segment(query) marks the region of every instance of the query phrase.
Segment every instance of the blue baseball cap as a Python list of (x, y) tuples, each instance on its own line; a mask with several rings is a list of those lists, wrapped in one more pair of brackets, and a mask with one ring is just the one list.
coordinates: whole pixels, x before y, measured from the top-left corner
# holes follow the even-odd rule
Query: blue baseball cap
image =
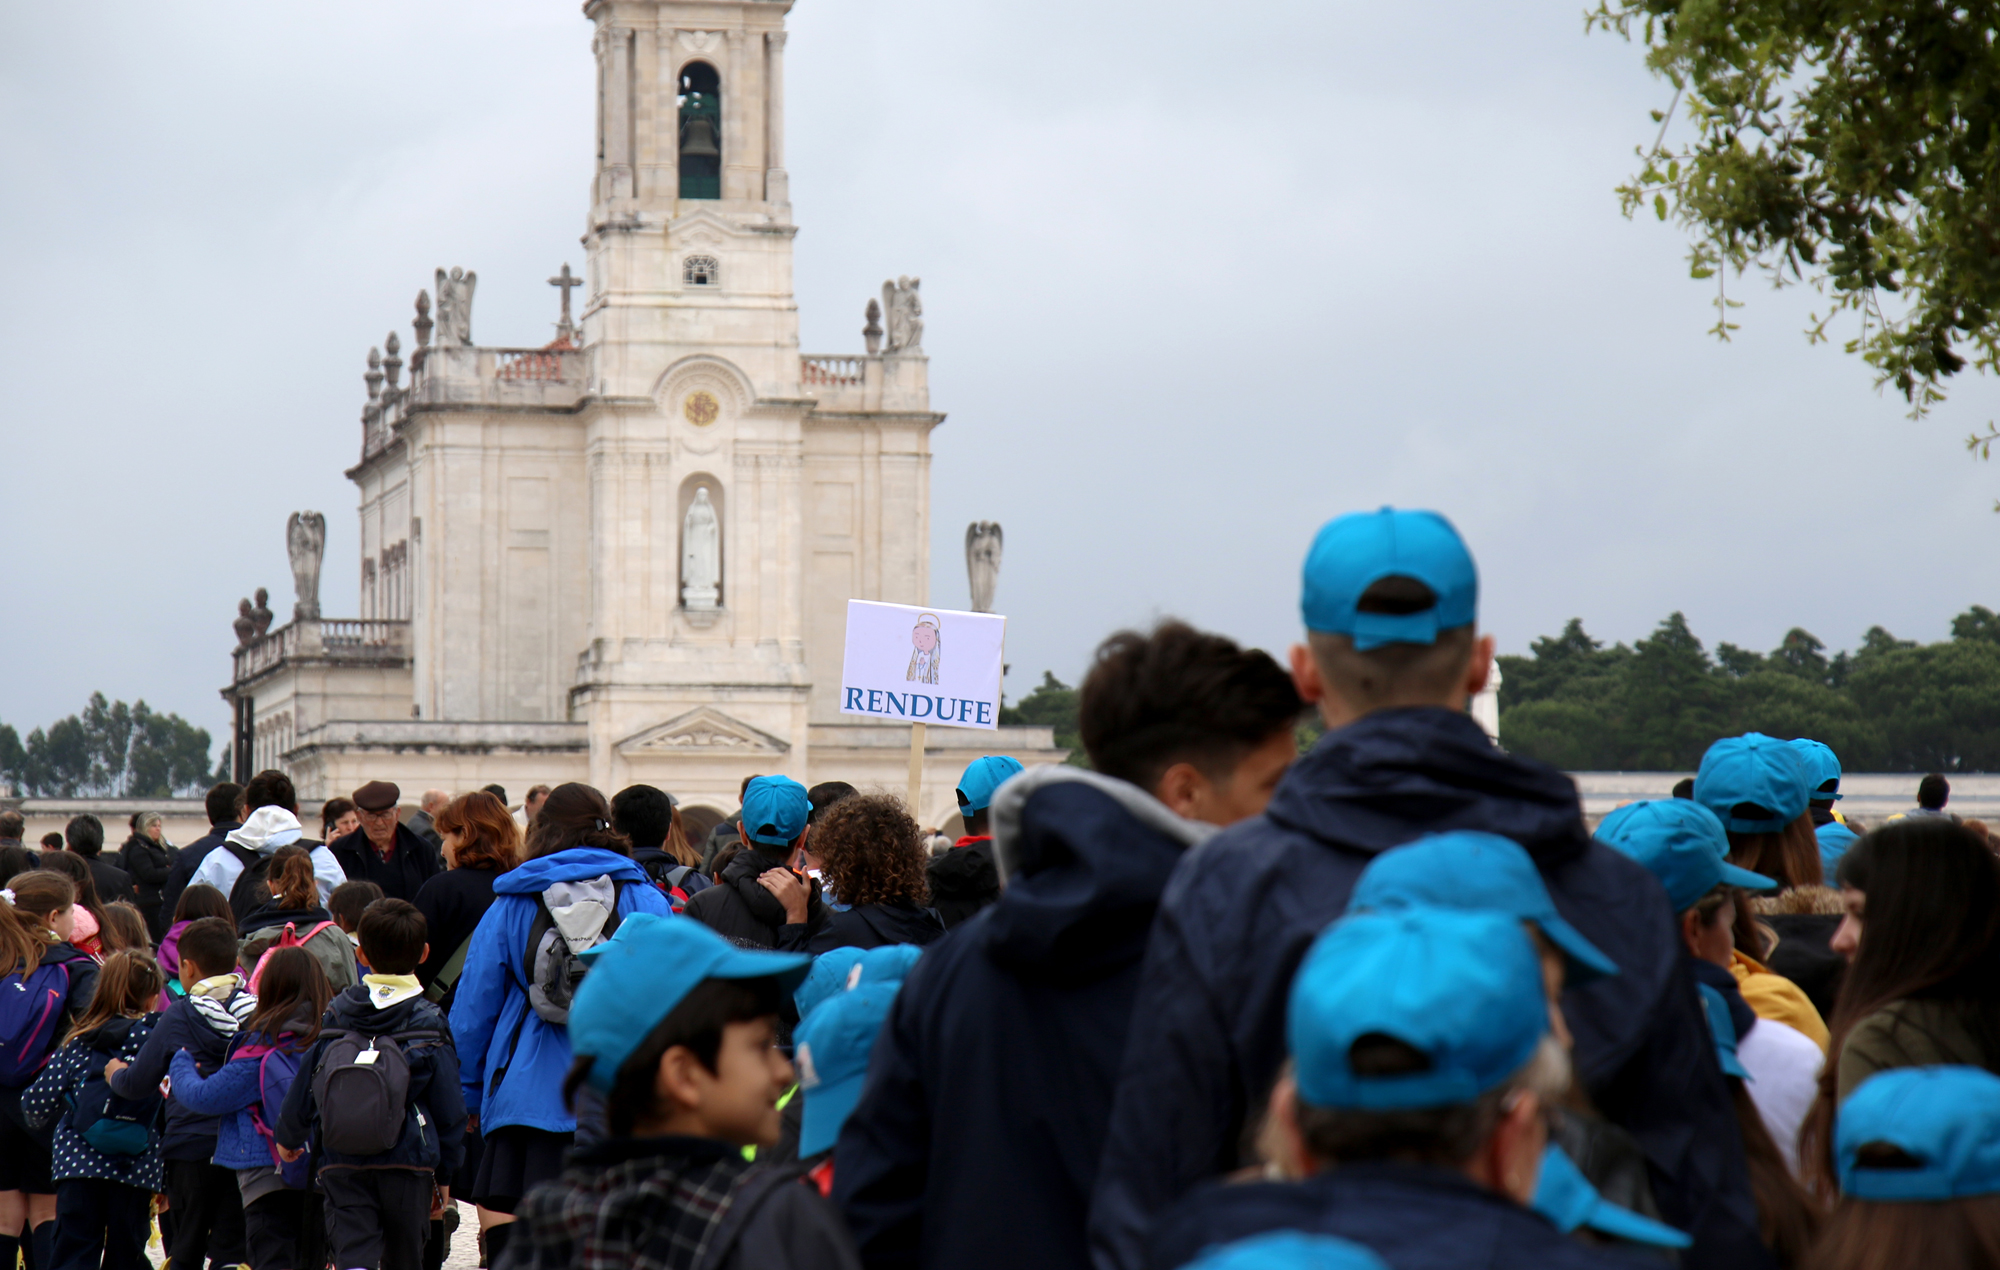
[(806, 787), (789, 778), (779, 775), (755, 777), (745, 790), (741, 812), (741, 824), (744, 835), (751, 841), (767, 845), (784, 846), (793, 843), (805, 829), (812, 809)]
[(975, 760), (966, 768), (959, 781), (956, 790), (961, 813), (979, 812), (988, 808), (997, 789), (1007, 780), (1025, 769), (1018, 760), (1008, 756), (988, 755)]
[(794, 994), (794, 1001), (802, 1019), (810, 1015), (817, 1006), (838, 993), (848, 991), (864, 983), (888, 982), (901, 983), (923, 952), (917, 945), (898, 944), (881, 946), (867, 951), (850, 947), (835, 948), (819, 955)]
[[(1755, 732), (1716, 741), (1703, 756), (1696, 778), (1693, 799), (1712, 810), (1728, 830), (1740, 833), (1778, 832), (1806, 811), (1814, 780), (1804, 754), (1789, 743)], [(1771, 813), (1764, 817), (1736, 817), (1732, 809), (1747, 802)]]
[(1681, 1231), (1606, 1200), (1558, 1145), (1549, 1143), (1542, 1159), (1537, 1188), (1530, 1206), (1567, 1234), (1581, 1227), (1632, 1243), (1665, 1248), (1691, 1247), (1692, 1239)]
[(1457, 831), (1430, 836), (1377, 855), (1359, 877), (1350, 898), (1348, 912), (1426, 907), (1502, 912), (1535, 925), (1564, 956), (1573, 982), (1580, 983), (1619, 973), (1616, 965), (1560, 916), (1532, 859), (1519, 844), (1502, 836), (1476, 831)]
[(843, 1124), (854, 1109), (865, 1083), (870, 1052), (901, 986), (899, 982), (863, 983), (850, 991), (835, 994), (804, 1020), (796, 1031), (794, 1057), (804, 1104), (798, 1150), (801, 1159), (833, 1147)]
[(1257, 1235), (1228, 1244), (1208, 1248), (1184, 1270), (1389, 1270), (1388, 1264), (1362, 1245), (1330, 1236), (1286, 1230)]
[(1636, 802), (1613, 810), (1599, 825), (1594, 836), (1647, 868), (1663, 884), (1675, 914), (1691, 908), (1720, 883), (1762, 892), (1777, 889), (1777, 881), (1726, 862), (1729, 843), (1722, 821), (1705, 806), (1682, 798)]
[(703, 980), (774, 978), (789, 992), (804, 978), (811, 959), (805, 955), (741, 949), (696, 920), (637, 912), (622, 920), (613, 938), (578, 955), (589, 968), (577, 990), (567, 1026), (573, 1054), (594, 1057), (588, 1081), (601, 1092), (610, 1092), (618, 1069), (661, 1021)]
[[(1469, 550), (1451, 523), (1437, 512), (1384, 507), (1374, 513), (1350, 513), (1326, 523), (1316, 536), (1304, 563), (1301, 608), (1307, 630), (1350, 636), (1356, 649), (1364, 651), (1390, 644), (1433, 644), (1440, 632), (1471, 624), (1477, 617), (1478, 574)], [(1407, 614), (1363, 613), (1357, 607), (1365, 590), (1388, 577), (1407, 577), (1426, 585), (1437, 598), (1430, 608)]]
[[(1496, 912), (1414, 908), (1346, 915), (1315, 939), (1293, 981), (1288, 1004), (1287, 1036), (1301, 1099), (1315, 1107), (1377, 1111), (1416, 1110), (1462, 1105), (1503, 1084), (1528, 1062), (1551, 1023), (1538, 952), (1516, 917)], [(1358, 1038), (1377, 1032), (1413, 1047), (1430, 1061), (1427, 1071), (1389, 1076), (1359, 1075), (1350, 1066), (1350, 1052)]]
[(1831, 821), (1815, 829), (1824, 875), (1829, 886), (1835, 884), (1839, 862), (1859, 836), (1847, 825), (1838, 821)]
[[(1811, 797), (1813, 801), (1834, 801), (1844, 797), (1837, 788), (1843, 772), (1835, 751), (1820, 741), (1798, 737), (1789, 743), (1805, 758), (1810, 775), (1812, 788)], [(1831, 781), (1833, 788), (1830, 792), (1820, 788)]]
[[(1908, 1202), (1941, 1201), (2000, 1193), (2000, 1078), (1982, 1069), (1965, 1066), (1932, 1066), (1886, 1070), (1866, 1079), (1840, 1106), (1836, 1114), (1835, 1153), (1841, 1190), (1846, 1196), (1869, 1201)], [(1916, 1167), (1868, 1167), (1858, 1159), (1861, 1148), (1876, 1144), (1890, 1145), (1916, 1161)]]
[(1716, 1049), (1719, 1064), (1726, 1075), (1746, 1079), (1750, 1079), (1738, 1056), (1738, 1036), (1728, 1003), (1719, 990), (1707, 984), (1696, 984)]

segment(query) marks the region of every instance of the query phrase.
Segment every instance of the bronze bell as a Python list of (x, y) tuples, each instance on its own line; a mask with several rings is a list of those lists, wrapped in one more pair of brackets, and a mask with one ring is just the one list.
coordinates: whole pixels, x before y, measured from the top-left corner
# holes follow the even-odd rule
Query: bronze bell
[(716, 142), (716, 129), (713, 121), (706, 116), (695, 115), (683, 124), (680, 153), (685, 156), (719, 157), (720, 152)]

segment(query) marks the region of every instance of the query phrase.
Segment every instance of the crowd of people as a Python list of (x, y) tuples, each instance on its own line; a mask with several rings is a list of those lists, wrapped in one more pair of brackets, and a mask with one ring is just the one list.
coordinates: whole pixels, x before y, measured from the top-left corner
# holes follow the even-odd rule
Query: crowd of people
[[(155, 1216), (170, 1263), (275, 1270), (436, 1270), (467, 1200), (491, 1270), (1015, 1270), (1681, 1266), (1730, 1270), (1891, 1270), (2000, 1264), (2000, 867), (1986, 827), (1950, 815), (1943, 777), (1925, 778), (1916, 811), (1868, 828), (1841, 813), (1839, 756), (1811, 738), (1720, 737), (1673, 797), (1624, 805), (1593, 826), (1565, 775), (1497, 748), (1465, 709), (1490, 675), (1472, 554), (1440, 515), (1388, 509), (1330, 521), (1303, 565), (1303, 637), (1286, 664), (1176, 621), (1106, 639), (1079, 691), (1084, 768), (982, 756), (957, 781), (963, 836), (936, 840), (894, 795), (767, 774), (744, 781), (738, 813), (710, 828), (657, 787), (539, 786), (517, 815), (501, 789), (426, 793), (412, 815), (384, 780), (325, 804), (314, 840), (282, 772), (209, 792), (210, 834), (174, 850), (143, 815), (113, 864), (94, 818), (74, 819), (55, 850), (26, 849), (18, 816), (0, 822), (0, 1268), (140, 1267)], [(1312, 710), (1326, 732), (1301, 755), (1297, 725)]]

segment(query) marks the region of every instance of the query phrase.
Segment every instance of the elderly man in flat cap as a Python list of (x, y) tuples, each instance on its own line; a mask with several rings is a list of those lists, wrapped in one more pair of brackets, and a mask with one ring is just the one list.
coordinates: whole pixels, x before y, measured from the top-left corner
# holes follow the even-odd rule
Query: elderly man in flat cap
[(401, 822), (398, 816), (399, 786), (385, 781), (369, 781), (351, 794), (361, 821), (360, 829), (330, 844), (335, 857), (349, 880), (369, 880), (381, 886), (385, 897), (412, 901), (425, 880), (445, 870), (440, 850)]

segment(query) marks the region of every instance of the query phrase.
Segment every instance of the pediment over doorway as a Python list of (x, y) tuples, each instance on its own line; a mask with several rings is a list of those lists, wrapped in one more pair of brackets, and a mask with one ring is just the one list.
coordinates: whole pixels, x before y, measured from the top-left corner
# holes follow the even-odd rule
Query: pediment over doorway
[(629, 737), (618, 743), (616, 749), (624, 755), (730, 752), (753, 753), (783, 753), (791, 748), (789, 742), (734, 718), (712, 707), (703, 706)]

